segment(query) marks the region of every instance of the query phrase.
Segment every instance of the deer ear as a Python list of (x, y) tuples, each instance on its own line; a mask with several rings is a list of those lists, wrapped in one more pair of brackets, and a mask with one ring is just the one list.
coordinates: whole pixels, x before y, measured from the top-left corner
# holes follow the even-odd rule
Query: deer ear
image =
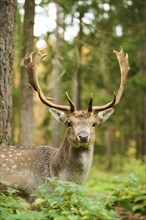
[(98, 125), (102, 124), (104, 122), (113, 114), (114, 110), (113, 108), (110, 108), (99, 112), (96, 116), (96, 121)]
[(66, 118), (66, 114), (62, 111), (57, 109), (51, 108), (49, 108), (49, 110), (52, 116), (59, 122), (65, 122), (67, 117)]

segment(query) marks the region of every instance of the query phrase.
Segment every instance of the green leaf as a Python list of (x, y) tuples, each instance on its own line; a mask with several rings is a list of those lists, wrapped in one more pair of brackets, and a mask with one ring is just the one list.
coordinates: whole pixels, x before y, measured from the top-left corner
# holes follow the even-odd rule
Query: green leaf
[(132, 211), (132, 205), (131, 200), (127, 199), (124, 199), (120, 201), (119, 204), (121, 207), (128, 211)]

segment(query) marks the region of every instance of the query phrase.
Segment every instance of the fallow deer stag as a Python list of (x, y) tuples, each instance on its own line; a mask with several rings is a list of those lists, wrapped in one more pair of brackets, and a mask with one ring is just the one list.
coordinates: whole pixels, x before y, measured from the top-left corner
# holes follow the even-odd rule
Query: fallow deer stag
[(46, 177), (57, 177), (60, 179), (74, 182), (81, 185), (87, 177), (92, 163), (95, 137), (95, 126), (101, 124), (109, 118), (113, 114), (114, 110), (112, 107), (118, 104), (122, 95), (127, 76), (128, 70), (129, 70), (128, 55), (125, 56), (122, 47), (121, 48), (120, 52), (114, 51), (119, 63), (121, 75), (121, 83), (117, 95), (114, 94), (114, 97), (112, 101), (102, 106), (92, 106), (92, 97), (90, 98), (87, 110), (77, 110), (75, 105), (66, 92), (69, 105), (60, 105), (55, 103), (51, 98), (45, 97), (40, 87), (37, 76), (36, 69), (37, 64), (45, 55), (40, 53), (34, 57), (33, 53), (30, 54), (27, 60), (26, 66), (29, 76), (29, 81), (35, 91), (37, 92), (40, 99), (44, 104), (48, 106), (51, 113), (58, 121), (62, 122), (66, 125), (67, 129), (63, 143), (58, 149), (48, 146), (29, 147), (15, 146), (0, 147), (1, 154), (0, 159), (0, 188), (4, 189), (9, 186), (20, 190), (28, 195), (35, 191), (38, 186), (46, 181)]

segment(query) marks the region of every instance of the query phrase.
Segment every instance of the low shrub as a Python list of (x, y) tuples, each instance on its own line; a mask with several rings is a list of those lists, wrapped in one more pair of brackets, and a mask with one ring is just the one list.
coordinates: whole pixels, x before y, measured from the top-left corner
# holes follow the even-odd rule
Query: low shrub
[(141, 188), (138, 178), (132, 173), (128, 175), (121, 175), (112, 177), (109, 183), (101, 185), (99, 193), (92, 192), (86, 187), (81, 186), (74, 183), (61, 181), (56, 178), (49, 178), (46, 184), (41, 185), (38, 189), (33, 196), (35, 201), (31, 204), (30, 204), (23, 199), (17, 196), (16, 193), (17, 191), (9, 188), (7, 191), (7, 196), (3, 193), (0, 194), (0, 214), (1, 220), (66, 220), (118, 220), (122, 219), (118, 214), (115, 207), (121, 207), (139, 216), (144, 214), (146, 208), (145, 193)]

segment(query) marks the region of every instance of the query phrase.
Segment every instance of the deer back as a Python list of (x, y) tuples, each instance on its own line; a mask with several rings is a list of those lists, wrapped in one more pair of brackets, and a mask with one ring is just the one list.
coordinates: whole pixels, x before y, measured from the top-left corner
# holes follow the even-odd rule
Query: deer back
[(49, 172), (51, 161), (52, 159), (54, 154), (56, 153), (57, 149), (45, 146), (33, 147), (19, 147), (13, 146), (5, 147), (1, 146), (0, 149), (0, 177), (1, 189), (2, 189), (8, 186), (11, 187), (18, 189), (25, 192), (25, 193), (29, 194), (34, 191), (37, 187), (45, 181), (44, 177), (49, 177), (50, 175), (50, 170)]

